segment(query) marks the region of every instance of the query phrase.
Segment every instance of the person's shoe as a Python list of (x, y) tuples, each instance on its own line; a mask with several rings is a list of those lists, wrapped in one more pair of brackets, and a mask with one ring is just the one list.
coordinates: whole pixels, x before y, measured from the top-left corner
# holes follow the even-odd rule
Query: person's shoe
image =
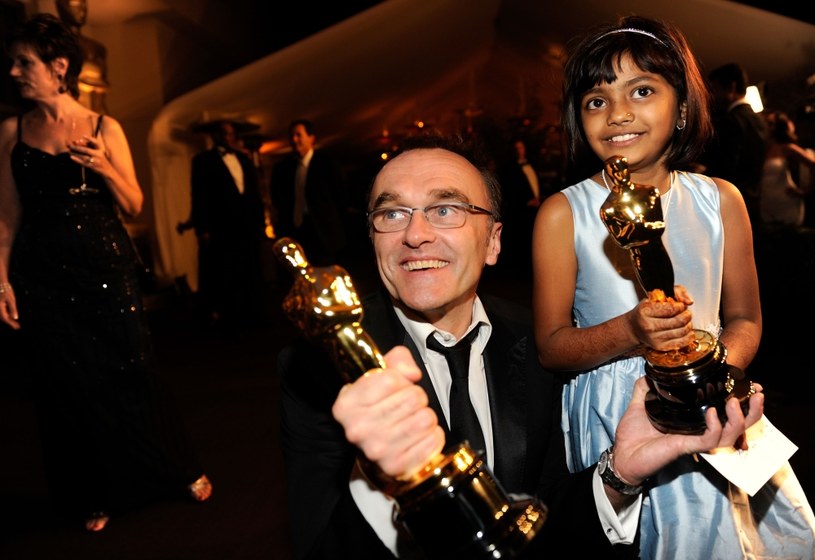
[(212, 484), (206, 475), (203, 475), (187, 487), (188, 493), (192, 499), (198, 502), (203, 502), (209, 499), (213, 490)]
[(103, 530), (106, 526), (110, 519), (108, 514), (100, 511), (92, 513), (85, 521), (85, 529), (90, 532), (98, 532)]

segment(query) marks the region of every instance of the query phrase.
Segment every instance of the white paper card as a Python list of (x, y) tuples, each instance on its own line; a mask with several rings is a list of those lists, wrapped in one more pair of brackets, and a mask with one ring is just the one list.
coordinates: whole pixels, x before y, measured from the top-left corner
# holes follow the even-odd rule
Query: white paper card
[(748, 450), (744, 451), (733, 448), (718, 448), (708, 453), (699, 454), (731, 482), (735, 484), (752, 496), (781, 468), (798, 449), (788, 438), (769, 422), (765, 415), (746, 431)]

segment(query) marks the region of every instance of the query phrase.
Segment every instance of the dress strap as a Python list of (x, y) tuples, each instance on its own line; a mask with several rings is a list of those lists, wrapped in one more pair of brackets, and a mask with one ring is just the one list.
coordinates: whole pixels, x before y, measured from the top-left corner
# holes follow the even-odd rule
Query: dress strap
[(100, 114), (97, 123), (96, 127), (94, 131), (94, 138), (98, 137), (101, 131), (102, 123), (103, 119), (103, 115)]

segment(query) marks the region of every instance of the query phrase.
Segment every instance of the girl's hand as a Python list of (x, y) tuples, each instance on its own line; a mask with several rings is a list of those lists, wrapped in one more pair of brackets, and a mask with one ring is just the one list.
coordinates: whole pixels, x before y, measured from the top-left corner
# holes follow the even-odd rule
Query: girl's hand
[(691, 344), (694, 340), (694, 332), (692, 321), (692, 314), (688, 307), (694, 302), (683, 286), (675, 286), (674, 298), (666, 298), (657, 294), (649, 294), (648, 298), (641, 301), (629, 314), (632, 329), (637, 339), (647, 347), (664, 351), (682, 348)]

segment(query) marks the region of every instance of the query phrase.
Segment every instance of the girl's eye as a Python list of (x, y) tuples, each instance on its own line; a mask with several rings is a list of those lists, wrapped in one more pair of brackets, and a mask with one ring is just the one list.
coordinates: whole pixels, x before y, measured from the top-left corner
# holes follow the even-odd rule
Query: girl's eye
[(634, 92), (634, 96), (637, 97), (645, 97), (649, 96), (652, 92), (653, 90), (649, 87), (643, 87), (645, 86), (637, 88)]
[(604, 103), (602, 99), (596, 98), (595, 98), (588, 100), (585, 104), (585, 108), (589, 110), (594, 109), (600, 108), (604, 106)]

